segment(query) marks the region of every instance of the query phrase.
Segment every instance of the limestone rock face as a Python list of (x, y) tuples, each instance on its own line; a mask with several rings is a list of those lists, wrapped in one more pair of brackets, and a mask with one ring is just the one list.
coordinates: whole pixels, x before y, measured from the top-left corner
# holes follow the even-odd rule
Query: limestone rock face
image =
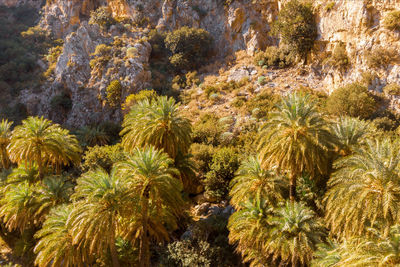
[[(83, 22), (76, 32), (73, 32), (66, 37), (63, 52), (60, 56), (57, 63), (54, 75), (54, 81), (44, 86), (43, 91), (37, 94), (27, 91), (22, 94), (21, 99), (27, 106), (29, 113), (43, 115), (50, 118), (55, 121), (73, 127), (77, 127), (90, 123), (95, 124), (105, 121), (119, 121), (123, 118), (120, 111), (111, 107), (104, 103), (105, 93), (105, 89), (112, 80), (120, 80), (124, 90), (121, 92), (122, 100), (131, 93), (146, 88), (151, 77), (150, 72), (146, 70), (151, 50), (150, 44), (146, 42), (140, 43), (133, 43), (131, 46), (135, 48), (136, 54), (135, 58), (129, 60), (122, 66), (118, 66), (112, 60), (104, 68), (105, 75), (95, 76), (89, 62), (93, 57), (93, 53), (98, 45), (111, 43), (114, 38), (103, 34), (97, 25), (88, 25), (87, 22)], [(71, 100), (72, 106), (67, 112), (55, 111), (51, 101), (54, 97), (65, 93)], [(109, 70), (113, 68), (114, 72)]]
[(44, 4), (45, 0), (0, 0), (0, 5), (3, 5), (9, 7), (16, 7), (24, 5), (29, 5), (36, 8), (39, 8)]
[[(232, 0), (229, 5), (223, 0), (47, 0), (43, 8), (40, 25), (51, 32), (58, 38), (65, 39), (64, 51), (57, 64), (54, 80), (48, 83), (39, 95), (26, 90), (21, 97), (31, 111), (35, 114), (52, 114), (56, 120), (72, 125), (80, 125), (105, 119), (121, 119), (120, 111), (114, 111), (104, 103), (106, 95), (106, 88), (111, 81), (118, 79), (123, 87), (122, 98), (150, 85), (151, 75), (147, 68), (151, 47), (145, 40), (138, 41), (147, 34), (144, 29), (135, 28), (131, 31), (125, 32), (115, 25), (105, 35), (98, 27), (86, 24), (91, 12), (101, 6), (108, 6), (115, 18), (127, 17), (138, 23), (144, 20), (149, 22), (151, 26), (161, 31), (170, 31), (185, 26), (205, 28), (213, 37), (217, 57), (222, 58), (240, 50), (245, 50), (249, 56), (269, 45), (278, 45), (277, 39), (268, 35), (272, 23), (287, 0)], [(319, 84), (326, 91), (330, 92), (341, 85), (361, 79), (363, 73), (374, 72), (378, 78), (371, 85), (370, 89), (380, 91), (387, 83), (400, 83), (399, 64), (400, 32), (386, 29), (382, 24), (387, 13), (400, 7), (400, 0), (381, 0), (361, 1), (347, 0), (337, 1), (315, 0), (313, 3), (318, 31), (318, 38), (312, 58), (311, 77), (318, 76), (320, 80)], [(123, 56), (113, 58), (100, 70), (91, 68), (89, 64), (96, 46), (101, 43), (110, 44), (117, 37), (125, 39)], [(342, 70), (324, 63), (325, 56), (330, 53), (339, 42), (343, 42), (350, 61), (349, 67)], [(373, 69), (367, 65), (367, 54), (375, 49), (388, 49), (395, 51), (390, 64)], [(67, 115), (51, 112), (49, 99), (63, 91), (67, 92), (72, 100), (73, 106)], [(15, 6), (27, 3), (38, 6), (44, 2), (39, 0), (0, 0), (0, 4)], [(126, 57), (126, 51), (129, 47), (136, 51), (134, 57)], [(393, 103), (400, 102), (394, 98)]]

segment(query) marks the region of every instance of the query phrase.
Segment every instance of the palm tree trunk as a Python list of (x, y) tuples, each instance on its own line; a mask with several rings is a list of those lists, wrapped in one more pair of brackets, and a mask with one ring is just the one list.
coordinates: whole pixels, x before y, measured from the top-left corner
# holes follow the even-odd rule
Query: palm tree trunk
[(120, 267), (119, 261), (118, 258), (118, 254), (116, 248), (115, 241), (116, 243), (115, 236), (115, 229), (112, 234), (111, 241), (109, 245), (109, 247), (111, 255), (113, 267)]
[(8, 154), (6, 149), (2, 149), (2, 164), (4, 169), (8, 169), (9, 167), (9, 159)]
[(40, 148), (38, 152), (37, 151), (36, 160), (38, 165), (39, 177), (42, 178), (44, 177), (43, 167), (41, 153)]
[(148, 234), (147, 223), (148, 203), (146, 196), (142, 196), (142, 202), (141, 200), (142, 210), (142, 219), (143, 235), (140, 242), (139, 261), (140, 266), (142, 267), (146, 267), (150, 266), (149, 261), (148, 252), (149, 254)]
[(291, 172), (290, 177), (290, 185), (289, 192), (290, 200), (293, 204), (296, 200), (296, 189), (297, 177), (295, 173), (293, 172)]

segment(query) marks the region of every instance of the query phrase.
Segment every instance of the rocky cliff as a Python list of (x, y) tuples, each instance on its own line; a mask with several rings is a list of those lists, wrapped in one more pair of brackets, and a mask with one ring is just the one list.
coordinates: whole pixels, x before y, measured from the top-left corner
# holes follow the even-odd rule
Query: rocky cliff
[[(150, 27), (163, 31), (169, 31), (185, 26), (204, 28), (212, 35), (217, 58), (223, 58), (243, 49), (250, 56), (270, 45), (277, 45), (277, 40), (269, 35), (270, 26), (285, 1), (271, 0), (236, 0), (232, 1), (216, 0), (134, 0), (48, 0), (43, 7), (40, 26), (59, 38), (65, 39), (63, 51), (57, 63), (53, 79), (48, 81), (40, 94), (34, 94), (27, 89), (21, 97), (22, 101), (27, 104), (29, 112), (52, 116), (58, 120), (72, 126), (107, 119), (121, 119), (120, 111), (111, 108), (104, 104), (104, 94), (106, 86), (113, 80), (120, 80), (124, 88), (123, 97), (130, 93), (151, 86), (151, 74), (148, 69), (151, 45), (145, 40)], [(313, 83), (319, 89), (330, 91), (343, 84), (358, 80), (366, 73), (372, 74), (371, 90), (379, 90), (388, 83), (400, 82), (398, 59), (398, 49), (400, 45), (400, 33), (383, 27), (383, 20), (389, 12), (400, 8), (400, 0), (389, 0), (357, 1), (352, 0), (330, 1), (320, 0), (313, 1), (318, 31), (318, 39), (313, 52), (310, 79), (317, 77), (318, 81)], [(108, 6), (116, 18), (129, 18), (137, 27), (129, 28), (113, 27), (106, 33), (96, 26), (87, 23), (91, 12), (101, 6)], [(89, 65), (98, 44), (110, 44), (119, 38), (123, 44), (122, 55), (112, 57), (102, 69), (94, 71)], [(324, 58), (340, 43), (345, 47), (350, 63), (346, 69), (339, 69), (324, 62)], [(54, 114), (50, 110), (49, 99), (63, 91), (67, 93), (72, 100), (73, 106), (67, 115)], [(372, 68), (368, 59), (374, 52), (376, 57), (389, 54), (390, 63)], [(5, 4), (9, 6), (27, 3), (39, 7), (42, 1), (26, 0), (0, 0), (0, 4)], [(133, 46), (137, 54), (134, 58), (127, 58), (126, 50)], [(144, 20), (147, 24), (144, 29), (140, 25)]]

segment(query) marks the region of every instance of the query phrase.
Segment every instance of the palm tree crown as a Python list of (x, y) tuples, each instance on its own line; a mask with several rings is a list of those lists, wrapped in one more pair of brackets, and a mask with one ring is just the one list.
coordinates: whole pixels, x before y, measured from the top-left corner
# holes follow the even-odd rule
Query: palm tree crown
[(123, 136), (122, 143), (127, 151), (133, 151), (137, 147), (143, 147), (147, 145), (152, 145), (158, 149), (163, 149), (171, 158), (175, 158), (179, 152), (186, 154), (191, 143), (191, 125), (188, 119), (182, 117), (179, 113), (179, 107), (173, 98), (159, 97), (151, 101), (147, 99), (140, 102), (134, 106), (128, 115), (126, 115), (123, 124), (124, 128), (121, 133)]
[(269, 235), (269, 238), (265, 245), (265, 251), (273, 256), (273, 259), (278, 259), (283, 262), (289, 263), (293, 266), (299, 266), (299, 264), (306, 266), (310, 263), (317, 244), (321, 243), (325, 234), (325, 229), (312, 210), (306, 207), (301, 203), (295, 203), (287, 202), (283, 207), (278, 210), (276, 216), (271, 220), (272, 228)]
[(66, 165), (71, 162), (75, 163), (79, 162), (81, 150), (75, 137), (71, 136), (68, 131), (63, 129), (59, 126), (44, 118), (33, 117), (29, 117), (13, 130), (10, 144), (8, 146), (11, 160), (18, 163), (25, 163), (30, 164), (37, 163), (41, 177), (44, 175), (44, 165), (50, 165), (57, 166), (62, 165)]
[[(149, 266), (149, 235), (157, 235), (149, 231), (150, 218), (150, 214), (155, 211), (160, 215), (164, 213), (167, 208), (173, 221), (176, 215), (182, 214), (182, 207), (184, 207), (184, 203), (181, 196), (182, 184), (179, 179), (173, 176), (179, 174), (176, 169), (171, 167), (173, 160), (169, 158), (167, 154), (155, 149), (152, 147), (148, 147), (143, 150), (139, 149), (134, 150), (132, 156), (128, 156), (126, 161), (117, 163), (115, 172), (121, 177), (129, 183), (129, 190), (133, 196), (137, 197), (140, 208), (141, 227), (135, 227), (131, 228), (137, 233), (132, 235), (127, 228), (127, 235), (136, 236), (140, 241), (140, 252), (139, 259), (141, 266)], [(162, 224), (161, 220), (159, 223)]]
[(7, 146), (9, 145), (11, 137), (11, 127), (13, 123), (3, 119), (0, 124), (0, 155), (1, 163), (3, 168), (7, 169), (10, 167), (10, 163), (9, 156), (7, 150)]
[(130, 207), (131, 198), (128, 197), (126, 183), (123, 179), (113, 173), (110, 175), (105, 171), (101, 169), (88, 172), (82, 175), (77, 181), (75, 192), (72, 197), (75, 201), (75, 206), (69, 218), (68, 223), (72, 226), (73, 240), (73, 244), (79, 244), (80, 249), (88, 249), (89, 253), (93, 253), (100, 255), (109, 248), (111, 254), (114, 267), (119, 265), (115, 243), (119, 217), (126, 216)]
[(294, 93), (283, 99), (277, 107), (277, 110), (271, 114), (269, 121), (262, 127), (261, 131), (260, 142), (258, 148), (261, 158), (261, 162), (264, 167), (277, 167), (277, 171), (290, 171), (290, 196), (293, 202), (295, 198), (296, 177), (304, 171), (313, 175), (319, 173), (327, 173), (327, 165), (326, 151), (332, 146), (333, 137), (330, 133), (326, 122), (317, 111), (315, 102), (311, 100), (309, 95), (304, 96)]
[(363, 142), (365, 137), (369, 134), (369, 125), (367, 122), (360, 120), (356, 118), (348, 117), (343, 117), (339, 119), (338, 123), (331, 125), (331, 131), (336, 137), (338, 141), (339, 145), (340, 153), (344, 156), (351, 154), (354, 150), (358, 146)]
[(70, 227), (67, 223), (71, 214), (73, 209), (73, 205), (61, 205), (53, 209), (52, 209), (42, 228), (36, 233), (35, 237), (39, 239), (33, 251), (37, 254), (35, 264), (40, 267), (46, 267), (50, 266), (54, 267), (59, 266), (78, 266), (76, 267), (86, 266), (85, 262), (87, 262), (86, 255), (83, 250), (73, 243), (73, 238)]
[(348, 236), (365, 234), (368, 227), (376, 227), (383, 230), (387, 236), (389, 227), (400, 220), (400, 171), (399, 164), (400, 162), (399, 141), (381, 140), (373, 141), (369, 140), (365, 147), (359, 148), (355, 153), (336, 162), (335, 165), (336, 171), (328, 183), (329, 189), (325, 197), (324, 201), (326, 205), (326, 220), (332, 232), (341, 236)]
[(273, 206), (283, 200), (282, 194), (282, 190), (284, 187), (284, 180), (273, 171), (268, 171), (263, 169), (258, 159), (254, 157), (251, 157), (242, 163), (235, 178), (231, 182), (231, 187), (230, 196), (232, 197), (231, 202), (236, 209), (239, 209), (242, 203), (248, 200), (259, 201), (262, 199), (267, 200), (268, 203)]

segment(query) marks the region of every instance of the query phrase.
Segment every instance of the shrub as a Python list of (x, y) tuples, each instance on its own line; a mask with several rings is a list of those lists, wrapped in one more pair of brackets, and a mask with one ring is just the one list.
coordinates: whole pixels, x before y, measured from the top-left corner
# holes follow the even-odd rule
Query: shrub
[(57, 110), (60, 108), (61, 108), (65, 111), (69, 111), (72, 107), (72, 101), (70, 97), (67, 93), (66, 94), (65, 92), (55, 96), (51, 99), (50, 104), (50, 105), (53, 110)]
[(100, 7), (94, 11), (91, 11), (89, 22), (89, 24), (97, 24), (102, 27), (102, 28), (107, 29), (112, 25), (116, 24), (116, 20), (113, 18), (111, 13), (108, 7), (104, 6), (102, 7)]
[(266, 78), (264, 77), (266, 76), (259, 76), (258, 79), (258, 83), (261, 85), (265, 85), (267, 82)]
[(212, 162), (214, 151), (215, 153), (215, 148), (211, 145), (193, 143), (190, 148), (190, 152), (193, 156), (193, 159), (196, 165), (197, 169), (200, 173), (201, 176), (205, 174), (210, 171), (210, 166)]
[(106, 89), (106, 95), (108, 104), (112, 107), (116, 107), (120, 105), (121, 101), (122, 86), (119, 80), (113, 80)]
[(348, 116), (364, 118), (364, 119), (370, 117), (376, 110), (376, 104), (374, 99), (371, 94), (366, 87), (361, 85), (357, 83), (354, 83), (337, 89), (328, 97), (327, 104), (327, 110), (332, 114), (339, 116)]
[(125, 158), (122, 146), (119, 143), (118, 145), (108, 146), (99, 146), (89, 147), (85, 154), (83, 158), (84, 162), (82, 166), (83, 171), (95, 170), (96, 168), (100, 167), (109, 172), (111, 171), (112, 165), (116, 162), (123, 160)]
[(332, 1), (332, 2), (327, 3), (325, 7), (325, 11), (329, 12), (333, 9), (336, 4), (336, 3)]
[(257, 65), (262, 66), (280, 68), (285, 68), (290, 66), (294, 63), (295, 59), (294, 54), (289, 50), (287, 46), (284, 46), (280, 48), (272, 46), (269, 46), (264, 52), (260, 52), (255, 55), (255, 60)]
[(206, 191), (209, 195), (218, 199), (223, 199), (227, 194), (229, 190), (229, 182), (234, 176), (239, 166), (239, 158), (237, 152), (234, 148), (228, 147), (224, 147), (215, 152), (212, 162), (210, 166), (210, 170), (205, 176), (204, 183)]
[(304, 4), (296, 0), (292, 0), (286, 4), (279, 13), (278, 18), (273, 27), (273, 33), (280, 35), (284, 44), (288, 45), (289, 49), (299, 55), (306, 61), (307, 54), (309, 53), (313, 46), (317, 35), (317, 30), (311, 4)]
[(138, 53), (137, 49), (134, 47), (129, 47), (126, 52), (127, 57), (129, 58), (133, 58), (137, 57), (137, 53)]
[(62, 54), (63, 50), (63, 46), (59, 45), (61, 46), (57, 46), (50, 48), (46, 57), (46, 59), (49, 65), (48, 64), (48, 68), (44, 74), (44, 77), (50, 77), (50, 75), (52, 75), (56, 67), (56, 64), (60, 55)]
[(198, 67), (203, 64), (207, 56), (211, 51), (212, 39), (209, 33), (202, 29), (190, 28), (186, 26), (169, 33), (166, 37), (165, 42), (166, 48), (173, 54), (170, 58), (170, 63), (177, 69), (192, 69)]
[(385, 15), (383, 22), (384, 27), (390, 30), (400, 30), (400, 12), (399, 10), (395, 10), (390, 12)]
[(125, 100), (124, 104), (122, 105), (122, 109), (128, 112), (131, 108), (132, 106), (141, 101), (147, 99), (151, 100), (157, 97), (157, 93), (154, 90), (150, 89), (151, 90), (145, 89), (147, 90), (142, 90), (139, 92), (138, 93), (129, 95)]
[(340, 69), (345, 69), (349, 64), (349, 59), (347, 55), (346, 48), (345, 44), (343, 42), (339, 42), (335, 47), (330, 58), (328, 59), (327, 63), (331, 65)]
[(383, 92), (387, 95), (396, 96), (400, 96), (400, 85), (399, 85), (395, 83), (394, 83), (386, 85), (383, 89)]
[(396, 51), (390, 49), (386, 49), (382, 47), (377, 47), (379, 48), (375, 48), (371, 51), (366, 52), (365, 57), (366, 62), (369, 68), (377, 68), (386, 67), (395, 59), (397, 54)]
[(96, 45), (95, 51), (92, 55), (94, 58), (90, 61), (90, 65), (92, 69), (96, 67), (104, 67), (111, 59), (111, 52), (112, 48), (111, 47), (106, 45), (107, 44), (101, 44), (97, 46)]
[(221, 127), (219, 123), (219, 118), (215, 114), (209, 113), (205, 113), (207, 114), (202, 115), (199, 121), (195, 122), (193, 126), (193, 142), (197, 143), (201, 143), (215, 146), (219, 145), (221, 140), (221, 136), (224, 131), (223, 127)]
[(376, 127), (377, 128), (386, 131), (391, 131), (395, 130), (398, 126), (398, 123), (390, 118), (385, 116), (386, 117), (380, 117), (373, 120), (373, 122)]

